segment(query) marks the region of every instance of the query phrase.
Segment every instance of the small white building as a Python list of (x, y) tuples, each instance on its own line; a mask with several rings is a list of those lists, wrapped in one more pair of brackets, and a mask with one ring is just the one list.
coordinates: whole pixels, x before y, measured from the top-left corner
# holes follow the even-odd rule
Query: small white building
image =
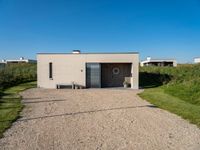
[(136, 52), (111, 53), (82, 53), (76, 49), (73, 53), (37, 53), (37, 81), (38, 87), (47, 88), (59, 88), (62, 86), (69, 86), (74, 85), (82, 86), (88, 88), (95, 88), (116, 87), (122, 87), (125, 82), (130, 82), (131, 89), (138, 89), (139, 83), (139, 70), (138, 66), (139, 62), (139, 54)]
[(200, 63), (200, 57), (196, 57), (198, 58), (194, 58), (194, 63)]
[(0, 61), (0, 69), (4, 68), (6, 64), (6, 63), (2, 61), (1, 63)]
[(160, 67), (167, 66), (176, 67), (177, 65), (177, 61), (174, 59), (152, 59), (151, 57), (147, 57), (147, 59), (145, 60), (140, 62), (140, 65), (141, 67), (146, 66), (162, 66)]
[(35, 63), (38, 61), (30, 59), (26, 59), (23, 57), (19, 58), (21, 59), (14, 59), (6, 60), (2, 60), (2, 63), (6, 64), (15, 63)]

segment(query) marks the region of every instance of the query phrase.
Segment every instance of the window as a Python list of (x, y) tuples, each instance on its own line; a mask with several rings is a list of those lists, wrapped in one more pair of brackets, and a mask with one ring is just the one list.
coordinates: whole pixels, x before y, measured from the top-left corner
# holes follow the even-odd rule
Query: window
[(49, 78), (52, 79), (53, 78), (53, 74), (51, 73), (53, 73), (52, 68), (53, 70), (52, 66), (52, 62), (50, 62), (49, 65)]
[(118, 75), (120, 73), (120, 69), (118, 67), (114, 67), (112, 70), (113, 75)]

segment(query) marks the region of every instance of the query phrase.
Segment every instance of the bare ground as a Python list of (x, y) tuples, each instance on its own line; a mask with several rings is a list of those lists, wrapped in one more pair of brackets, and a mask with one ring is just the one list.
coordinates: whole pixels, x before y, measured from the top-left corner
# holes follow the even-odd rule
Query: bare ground
[(200, 150), (200, 130), (196, 126), (191, 124), (177, 116), (155, 107), (137, 96), (137, 91), (132, 90), (108, 89), (71, 90), (57, 90), (31, 89), (22, 93), (24, 98), (23, 102), (26, 106), (22, 113), (22, 118), (15, 122), (11, 128), (5, 133), (5, 137), (0, 140), (0, 149), (11, 150), (34, 150), (38, 149), (53, 150), (65, 150), (70, 149), (74, 150), (78, 149), (83, 150), (98, 150), (102, 149), (111, 150), (123, 149), (146, 150), (166, 150), (170, 149), (179, 150)]

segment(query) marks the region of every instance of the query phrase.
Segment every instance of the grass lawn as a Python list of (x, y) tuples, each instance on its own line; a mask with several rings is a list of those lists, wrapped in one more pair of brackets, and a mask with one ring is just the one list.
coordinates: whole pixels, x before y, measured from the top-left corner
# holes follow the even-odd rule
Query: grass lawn
[(178, 98), (166, 93), (164, 89), (165, 89), (164, 86), (160, 86), (162, 87), (146, 89), (145, 90), (144, 92), (139, 94), (140, 97), (159, 107), (160, 108), (167, 110), (180, 116), (185, 119), (191, 121), (189, 122), (196, 124), (199, 128), (200, 126), (200, 105), (194, 104), (191, 103), (184, 100), (182, 100), (179, 98)]
[(12, 121), (13, 123), (19, 116), (20, 111), (22, 110), (23, 106), (21, 102), (21, 97), (18, 93), (24, 90), (31, 88), (36, 87), (36, 82), (30, 82), (26, 83), (20, 84), (19, 85), (6, 89), (2, 91), (1, 90), (1, 95), (2, 95), (0, 99), (0, 139), (3, 135), (3, 132), (12, 125)]

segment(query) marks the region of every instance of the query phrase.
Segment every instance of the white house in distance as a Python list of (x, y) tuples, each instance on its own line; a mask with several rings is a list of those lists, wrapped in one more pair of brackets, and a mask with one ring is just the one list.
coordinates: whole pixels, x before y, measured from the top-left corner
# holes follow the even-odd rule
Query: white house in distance
[(1, 62), (0, 63), (0, 69), (4, 68), (6, 64), (7, 63)]
[(151, 57), (147, 57), (147, 59), (143, 61), (140, 62), (140, 66), (143, 66), (141, 67), (146, 66), (162, 66), (160, 67), (164, 66), (168, 66), (175, 67), (177, 66), (177, 61), (174, 59), (152, 59)]
[(194, 63), (200, 63), (200, 57), (196, 57), (198, 58), (194, 58)]
[(10, 59), (6, 60), (2, 60), (1, 64), (2, 63), (6, 64), (17, 63), (35, 63), (38, 61), (30, 59), (26, 59), (23, 57), (22, 57), (18, 59), (12, 59), (8, 60)]
[(76, 85), (81, 87), (92, 88), (117, 87), (122, 87), (124, 83), (129, 81), (132, 89), (138, 89), (139, 79), (139, 54), (136, 52), (111, 53), (82, 53), (77, 50), (70, 53), (37, 53), (37, 72), (38, 82), (37, 80), (38, 87), (45, 88), (59, 88), (62, 86), (71, 86)]

